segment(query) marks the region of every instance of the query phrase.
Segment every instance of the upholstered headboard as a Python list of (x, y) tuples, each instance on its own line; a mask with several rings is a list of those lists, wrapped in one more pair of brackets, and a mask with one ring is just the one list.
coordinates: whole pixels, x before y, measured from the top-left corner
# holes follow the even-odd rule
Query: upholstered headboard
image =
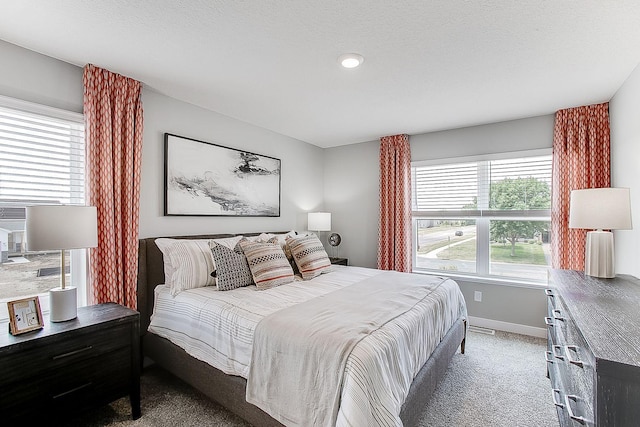
[[(158, 237), (139, 239), (138, 271), (137, 288), (137, 308), (140, 313), (140, 334), (144, 336), (149, 325), (151, 315), (153, 311), (154, 299), (154, 290), (157, 285), (165, 283), (163, 257), (162, 253), (155, 243), (155, 241)], [(210, 239), (231, 237), (240, 235), (249, 236), (255, 236), (261, 233), (252, 232), (252, 233), (219, 234), (205, 235), (177, 236), (161, 236), (176, 239)], [(287, 232), (278, 231), (269, 233), (280, 234)]]

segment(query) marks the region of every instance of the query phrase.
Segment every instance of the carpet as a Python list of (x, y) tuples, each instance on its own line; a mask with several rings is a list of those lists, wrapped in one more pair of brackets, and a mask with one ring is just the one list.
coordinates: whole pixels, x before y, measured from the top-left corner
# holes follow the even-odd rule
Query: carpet
[[(555, 409), (551, 400), (551, 387), (546, 375), (544, 355), (547, 340), (497, 331), (494, 336), (470, 331), (467, 335), (466, 354), (456, 353), (442, 382), (436, 390), (419, 423), (418, 427), (488, 427), (558, 427)], [(208, 399), (197, 391), (161, 369), (152, 366), (144, 371), (141, 381), (142, 417), (134, 421), (130, 419), (130, 410), (128, 398), (120, 399), (95, 411), (85, 413), (67, 421), (63, 426), (107, 426), (111, 427), (196, 426), (248, 427), (248, 423)]]

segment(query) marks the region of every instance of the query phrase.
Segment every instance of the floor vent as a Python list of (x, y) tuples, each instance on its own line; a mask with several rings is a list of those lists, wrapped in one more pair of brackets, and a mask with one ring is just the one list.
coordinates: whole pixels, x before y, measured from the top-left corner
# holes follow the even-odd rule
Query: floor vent
[(485, 334), (490, 335), (495, 335), (495, 330), (487, 328), (476, 326), (470, 325), (472, 326), (469, 326), (468, 330), (473, 332)]

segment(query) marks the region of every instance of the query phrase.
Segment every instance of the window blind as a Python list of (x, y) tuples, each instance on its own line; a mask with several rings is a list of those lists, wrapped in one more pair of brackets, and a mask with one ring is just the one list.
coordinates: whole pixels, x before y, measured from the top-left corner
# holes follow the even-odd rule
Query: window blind
[(62, 111), (59, 115), (73, 117), (56, 117), (55, 110), (34, 105), (33, 110), (46, 110), (54, 114), (28, 111), (31, 104), (21, 103), (20, 109), (8, 107), (0, 101), (0, 218), (17, 219), (21, 216), (22, 207), (32, 204), (84, 204), (85, 190), (85, 161), (84, 128), (82, 116)]
[[(412, 166), (412, 205), (414, 217), (431, 218), (476, 218), (480, 217), (503, 218), (548, 218), (550, 214), (550, 194), (552, 163), (552, 155), (492, 160), (488, 160), (440, 165)], [(522, 181), (511, 185), (521, 184), (520, 191), (517, 195), (518, 202), (506, 208), (497, 203), (491, 196), (492, 187), (503, 185), (505, 180)], [(539, 189), (545, 186), (549, 190), (547, 198), (541, 196)]]

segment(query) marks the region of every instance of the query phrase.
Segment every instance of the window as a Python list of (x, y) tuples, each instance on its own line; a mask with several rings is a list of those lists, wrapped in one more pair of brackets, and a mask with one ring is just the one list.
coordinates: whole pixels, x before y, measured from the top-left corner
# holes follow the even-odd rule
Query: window
[[(60, 279), (60, 252), (31, 252), (25, 242), (25, 206), (37, 204), (85, 204), (85, 171), (84, 120), (82, 115), (7, 98), (0, 98), (0, 302), (30, 295), (46, 294), (48, 289), (58, 286)], [(70, 266), (64, 269), (70, 271), (70, 283), (75, 283), (82, 275), (86, 277), (85, 250), (73, 250), (70, 255)], [(79, 302), (86, 299), (84, 289), (79, 288)], [(6, 313), (0, 313), (0, 318), (6, 317)], [(43, 305), (43, 309), (48, 308), (48, 303)]]
[(551, 150), (538, 150), (534, 152), (504, 154), (500, 157), (464, 160), (441, 164), (417, 163), (412, 164), (412, 204), (414, 224), (414, 269), (491, 277), (505, 277), (531, 281), (546, 281), (546, 272), (550, 262), (549, 242), (551, 192)]

